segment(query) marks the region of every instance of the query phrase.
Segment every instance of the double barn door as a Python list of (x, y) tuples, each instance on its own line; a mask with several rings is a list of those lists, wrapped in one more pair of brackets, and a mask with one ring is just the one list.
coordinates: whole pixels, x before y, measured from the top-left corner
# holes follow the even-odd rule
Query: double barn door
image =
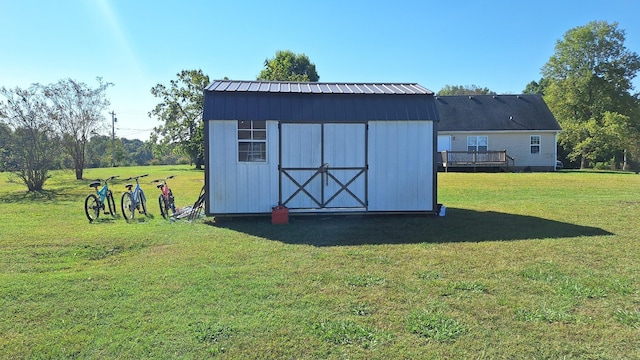
[(367, 210), (367, 125), (363, 123), (280, 123), (279, 203), (291, 209), (310, 209), (331, 211), (339, 209), (350, 210)]

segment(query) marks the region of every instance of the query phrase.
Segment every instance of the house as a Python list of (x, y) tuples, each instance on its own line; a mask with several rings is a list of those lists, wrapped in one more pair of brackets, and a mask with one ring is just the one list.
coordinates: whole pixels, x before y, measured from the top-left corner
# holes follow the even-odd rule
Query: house
[(435, 163), (437, 114), (433, 92), (417, 84), (322, 83), (236, 81), (213, 81), (204, 91), (204, 104), (206, 213), (213, 216), (252, 214), (269, 214), (274, 206), (286, 206), (291, 213), (435, 213), (437, 206), (436, 186), (437, 168)]
[(528, 94), (524, 95), (493, 95), (437, 96), (435, 101), (440, 120), (438, 127), (438, 151), (443, 153), (442, 164), (445, 168), (452, 167), (481, 167), (485, 166), (506, 167), (512, 170), (550, 171), (555, 169), (557, 156), (557, 137), (561, 129), (557, 121), (539, 94)]

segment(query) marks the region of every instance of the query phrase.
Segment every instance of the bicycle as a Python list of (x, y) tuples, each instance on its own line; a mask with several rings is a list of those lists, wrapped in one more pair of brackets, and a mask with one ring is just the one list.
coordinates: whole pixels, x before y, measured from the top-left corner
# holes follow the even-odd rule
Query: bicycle
[[(108, 182), (118, 177), (119, 176), (112, 176), (105, 179), (97, 179), (89, 184), (90, 187), (95, 189), (95, 194), (89, 194), (85, 200), (85, 213), (89, 221), (92, 222), (98, 218), (101, 211), (106, 215), (109, 214), (115, 218), (116, 216), (116, 207), (112, 192), (108, 187)], [(102, 189), (97, 189), (101, 184), (103, 184)], [(107, 207), (105, 207), (105, 199), (106, 201)]]
[(121, 210), (126, 221), (134, 218), (136, 210), (148, 217), (148, 214), (146, 204), (146, 197), (139, 183), (139, 178), (148, 176), (148, 174), (132, 177), (124, 180), (126, 181), (135, 180), (135, 189), (133, 184), (129, 183), (125, 185), (127, 192), (123, 193), (121, 200)]
[(192, 221), (201, 217), (205, 209), (205, 193), (206, 185), (203, 185), (198, 198), (194, 204), (188, 216), (188, 221)]
[[(157, 179), (150, 182), (153, 183), (158, 183), (157, 188), (160, 189), (161, 193), (158, 198), (158, 201), (161, 214), (165, 219), (170, 219), (171, 215), (176, 213), (175, 200), (171, 189), (169, 188), (167, 180), (175, 177), (175, 175), (171, 175), (163, 179)], [(171, 214), (169, 214), (169, 210), (171, 210)]]

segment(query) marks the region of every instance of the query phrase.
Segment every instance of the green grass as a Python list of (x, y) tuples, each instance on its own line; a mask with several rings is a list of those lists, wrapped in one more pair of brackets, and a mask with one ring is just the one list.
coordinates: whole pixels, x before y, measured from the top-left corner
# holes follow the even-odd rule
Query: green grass
[[(101, 218), (91, 225), (84, 216), (83, 199), (90, 191), (87, 181), (77, 181), (71, 172), (53, 172), (42, 193), (29, 194), (6, 173), (0, 173), (0, 358), (137, 358), (241, 358), (379, 359), (402, 358), (577, 358), (606, 359), (639, 358), (640, 293), (640, 174), (562, 171), (557, 173), (490, 174), (438, 173), (439, 201), (447, 207), (446, 217), (410, 216), (292, 217), (289, 225), (271, 225), (269, 217), (223, 220), (206, 219), (193, 222), (163, 220), (157, 208), (157, 189), (147, 182), (142, 185), (148, 196), (151, 216), (127, 223), (122, 219)], [(85, 179), (115, 175), (126, 177), (150, 172), (147, 180), (177, 174), (171, 183), (179, 208), (194, 202), (203, 183), (203, 173), (184, 166), (87, 169)], [(118, 207), (125, 182), (113, 184)]]

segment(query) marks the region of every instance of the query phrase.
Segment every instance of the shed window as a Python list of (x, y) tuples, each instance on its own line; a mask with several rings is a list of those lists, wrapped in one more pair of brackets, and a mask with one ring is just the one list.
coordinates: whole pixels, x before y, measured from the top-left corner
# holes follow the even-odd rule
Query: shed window
[(530, 153), (533, 154), (540, 154), (540, 149), (541, 139), (540, 135), (531, 135), (530, 138)]
[(467, 139), (467, 147), (468, 147), (467, 151), (470, 152), (484, 152), (488, 151), (488, 137), (486, 136), (468, 136)]
[(238, 121), (237, 125), (238, 149), (238, 158), (240, 162), (266, 162), (266, 121)]

